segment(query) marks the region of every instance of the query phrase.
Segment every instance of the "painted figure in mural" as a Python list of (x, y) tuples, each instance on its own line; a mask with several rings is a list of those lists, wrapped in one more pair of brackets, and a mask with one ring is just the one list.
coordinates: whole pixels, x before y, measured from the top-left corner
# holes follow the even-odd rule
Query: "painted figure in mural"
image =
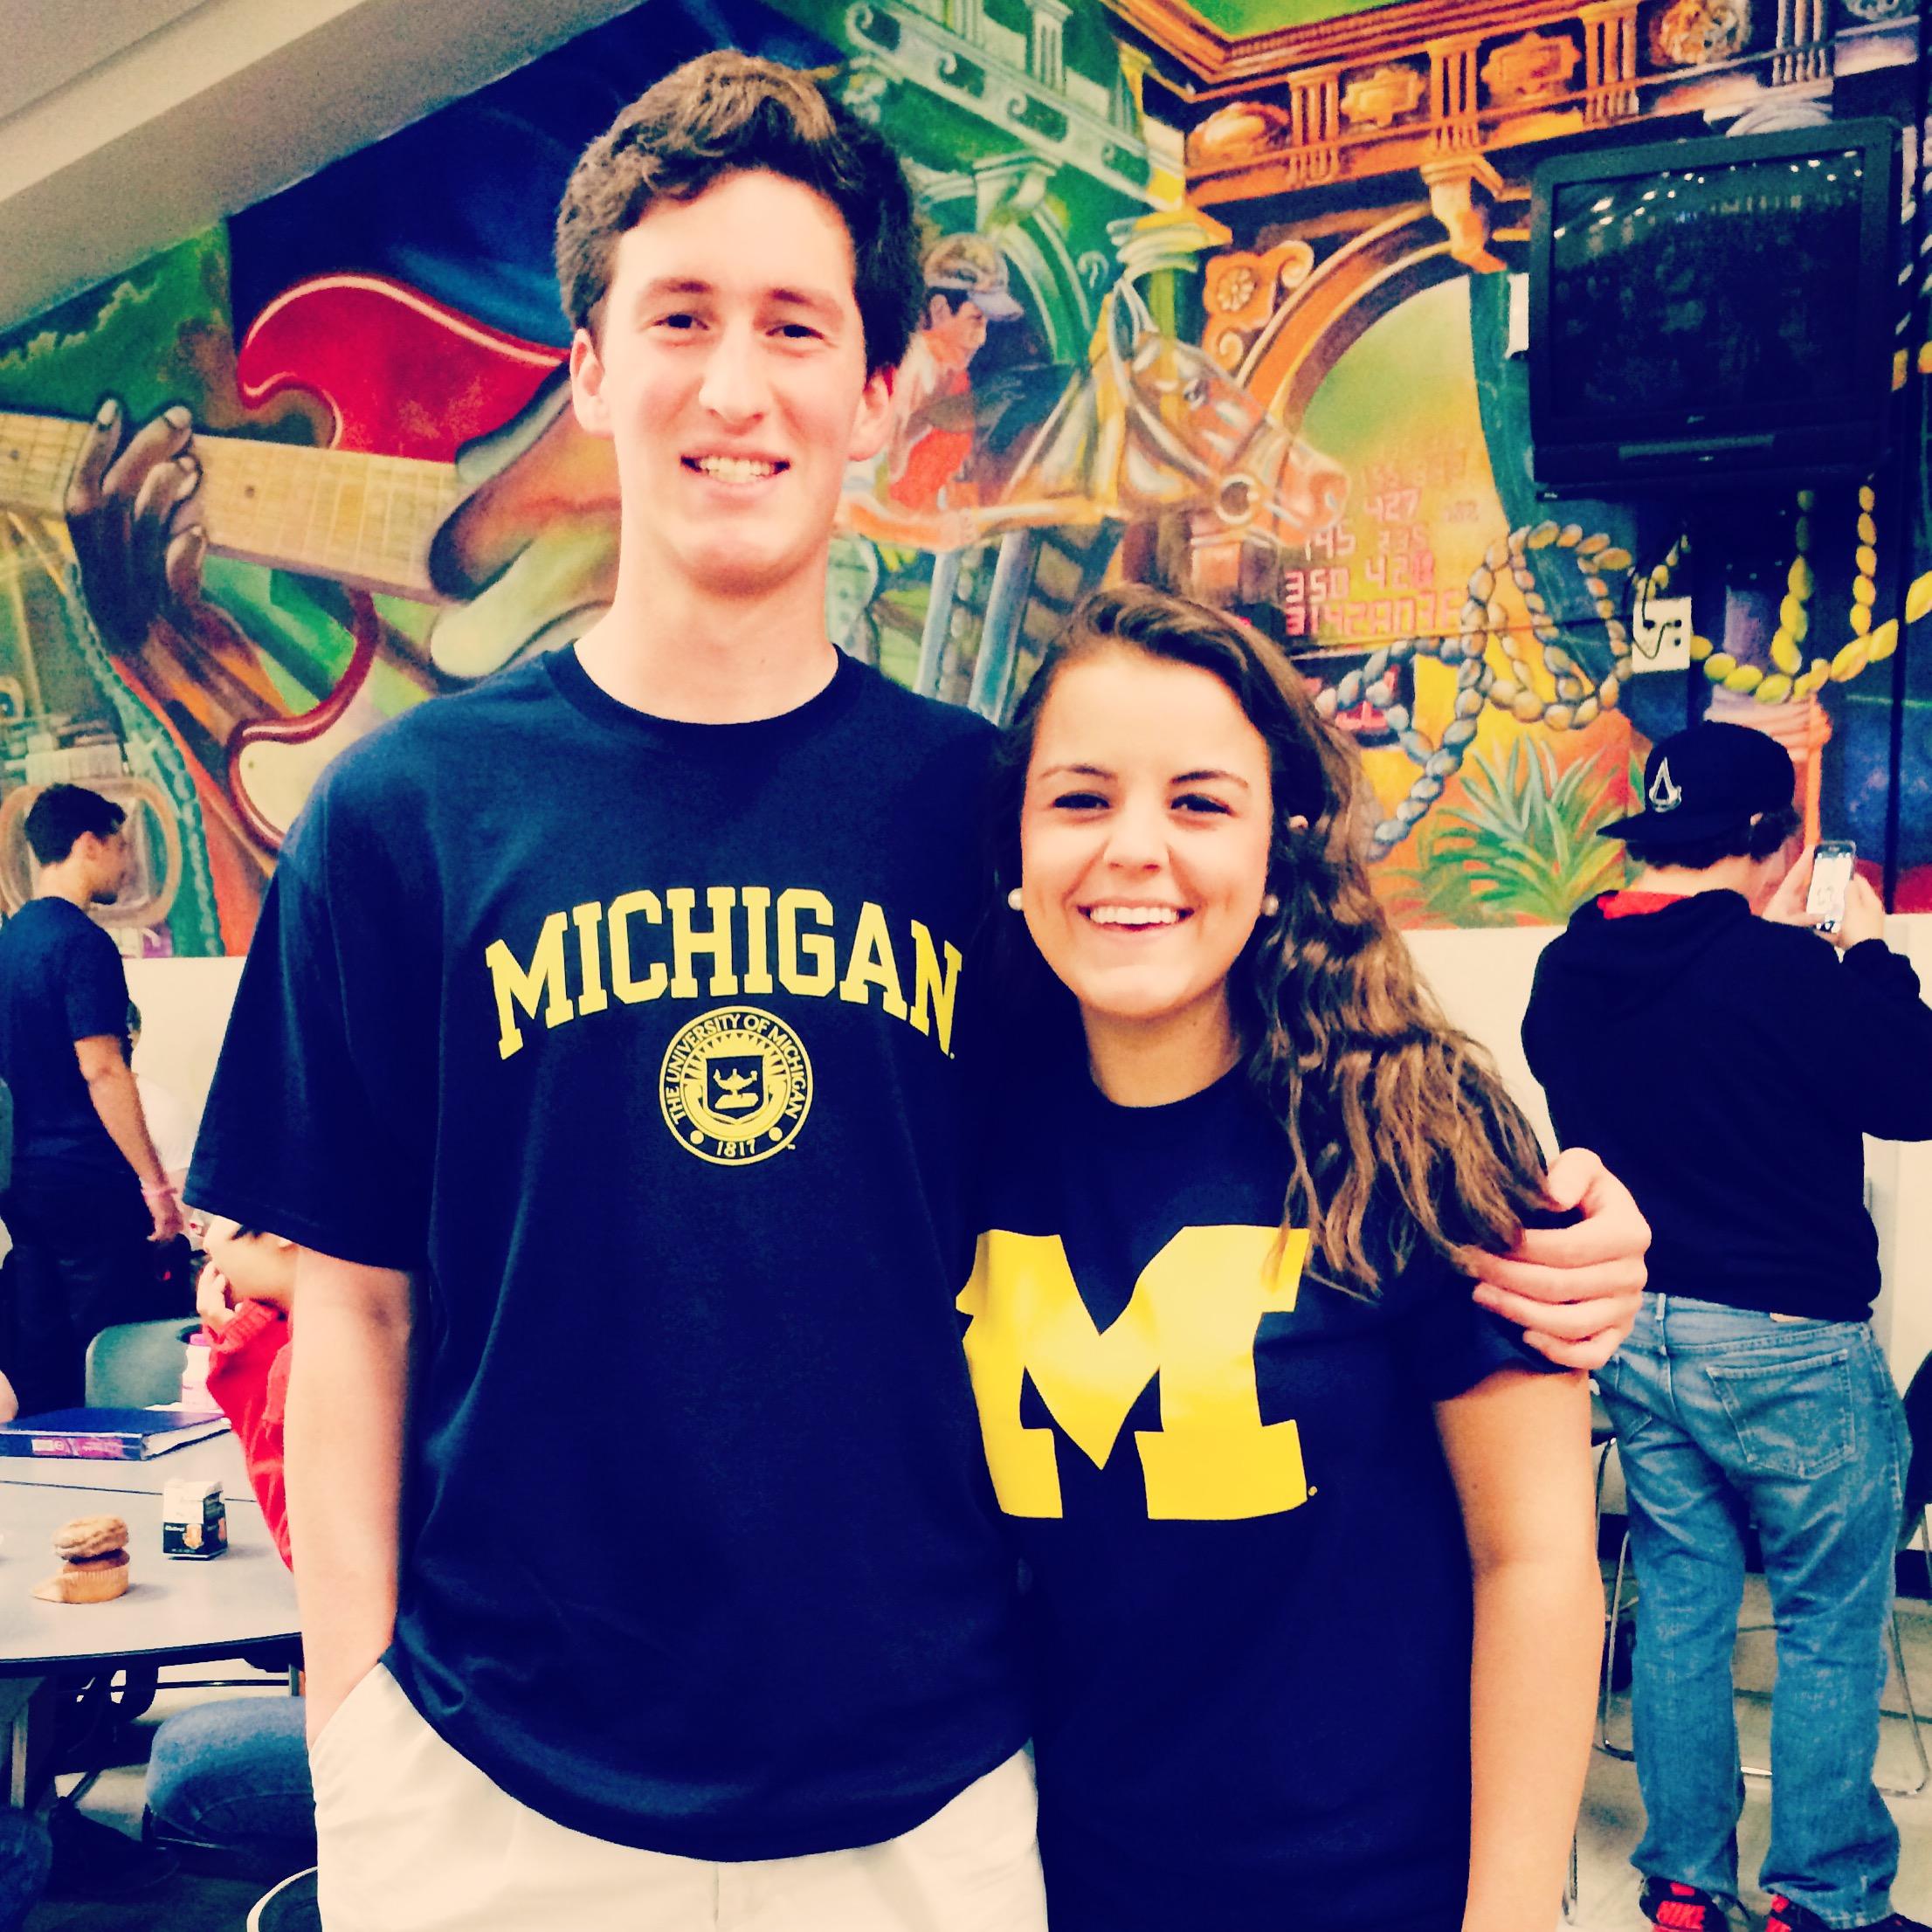
[(929, 252), (924, 266), (928, 309), (896, 376), (894, 391), (894, 420), (881, 493), (893, 505), (916, 512), (970, 507), (977, 499), (976, 486), (961, 478), (977, 441), (971, 365), (996, 321), (1017, 321), (1024, 313), (1009, 291), (1006, 265), (996, 246), (976, 235), (950, 238)]
[[(1646, 765), (1646, 809), (1608, 827), (1640, 869), (1629, 887), (1588, 904), (1542, 956), (1522, 1039), (1561, 1138), (1604, 1149), (1628, 1176), (1655, 1231), (1651, 1284), (1635, 1332), (1599, 1377), (1620, 1446), (1641, 1602), (1632, 1687), (1636, 1754), (1647, 1827), (1635, 1854), (1646, 1917), (1677, 1932), (1725, 1932), (1738, 1887), (1735, 1831), (1742, 1804), (1730, 1666), (1749, 1523), (1756, 1527), (1779, 1633), (1771, 1727), (1771, 1838), (1761, 1873), (1777, 1932), (1873, 1927), (1923, 1932), (1917, 1922), (1887, 1914), (1900, 1839), (1873, 1783), (1908, 1440), (1897, 1393), (1869, 1319), (1880, 1285), (1877, 1237), (1865, 1205), (1863, 1135), (1932, 1140), (1932, 1018), (1909, 963), (1887, 949), (1878, 895), (1857, 877), (1830, 943), (1809, 931), (1810, 856), (1800, 857), (1791, 758), (1770, 735), (1735, 724), (1705, 722), (1656, 743)], [(1767, 1037), (1738, 1007), (1741, 988), (1756, 1007), (1804, 1015), (1802, 1051)]]
[[(1010, 1556), (990, 1512), (953, 1301), (965, 1272), (974, 1046), (990, 1067), (966, 955), (982, 898), (968, 839), (990, 735), (964, 711), (928, 704), (832, 648), (824, 618), (830, 543), (848, 464), (876, 459), (892, 435), (891, 380), (919, 318), (921, 285), (907, 192), (891, 152), (795, 72), (728, 53), (683, 68), (635, 102), (579, 163), (557, 225), (575, 424), (610, 447), (620, 487), (618, 567), (609, 611), (575, 642), (402, 717), (330, 768), (286, 844), (238, 997), (190, 1183), (197, 1202), (305, 1245), (287, 1426), (288, 1497), (307, 1630), (323, 1908), (332, 1929), (548, 1924), (712, 1924), (720, 1885), (766, 1922), (1018, 1929), (1042, 1922)], [(1557, 1356), (1600, 1361), (1633, 1304), (1643, 1231), (1625, 1194), (1586, 1159), (1570, 1170), (1588, 1223), (1482, 1266)]]
[[(1358, 844), (1360, 767), (1285, 656), (1249, 628), (1203, 606), (1136, 587), (1090, 599), (1023, 697), (996, 767), (994, 846), (1038, 955), (1015, 958), (1011, 1027), (1045, 1025), (1020, 1109), (1032, 1133), (991, 1156), (965, 1340), (995, 1489), (1032, 1576), (1041, 1846), (1054, 1932), (1256, 1931), (1289, 1922), (1436, 1932), (1545, 1932), (1556, 1917), (1587, 1756), (1602, 1622), (1590, 1492), (1588, 1387), (1470, 1300), (1459, 1244), (1509, 1242), (1546, 1207), (1535, 1141), (1480, 1049), (1446, 1025), (1369, 887)], [(1085, 1042), (1056, 1040), (1071, 994)]]
[(0, 927), (0, 1071), (14, 1105), (10, 1176), (0, 1211), (13, 1243), (5, 1265), (13, 1378), (23, 1408), (31, 1414), (80, 1404), (86, 1347), (101, 1328), (161, 1316), (154, 1243), (171, 1241), (183, 1232), (179, 1199), (149, 1134), (127, 1051), (128, 994), (122, 961), (112, 940), (87, 914), (88, 907), (111, 903), (130, 883), (134, 864), (121, 807), (79, 786), (53, 785), (38, 792), (24, 829), (39, 866), (35, 897)]
[[(940, 315), (945, 295), (934, 296), (924, 335), (940, 330), (938, 342), (915, 347), (915, 369), (931, 366), (900, 420), (910, 440), (882, 489), (864, 472), (845, 509), (851, 527), (884, 541), (949, 551), (1017, 529), (1113, 528), (1115, 534), (1176, 509), (1198, 512), (1292, 550), (1335, 523), (1347, 498), (1347, 475), (1272, 417), (1201, 351), (1160, 329), (1130, 278), (1107, 293), (1085, 369), (1017, 371), (974, 392), (963, 372), (985, 336), (969, 308), (997, 316), (973, 293)], [(920, 459), (934, 435), (961, 437), (976, 422), (978, 433), (967, 442), (942, 441)], [(956, 407), (935, 408), (949, 378)]]
[(1737, 53), (1749, 38), (1751, 21), (1749, 0), (1671, 0), (1656, 17), (1652, 28), (1653, 45), (1661, 60), (1682, 66), (1702, 66), (1728, 59)]

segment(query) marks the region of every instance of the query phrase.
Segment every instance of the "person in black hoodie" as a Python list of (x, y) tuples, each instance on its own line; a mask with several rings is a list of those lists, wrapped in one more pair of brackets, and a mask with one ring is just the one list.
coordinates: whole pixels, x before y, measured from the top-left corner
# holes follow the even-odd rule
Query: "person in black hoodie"
[(1864, 1204), (1862, 1137), (1932, 1139), (1932, 1018), (1910, 963), (1886, 948), (1880, 899), (1855, 877), (1839, 929), (1826, 941), (1804, 914), (1811, 854), (1800, 852), (1791, 758), (1764, 733), (1708, 721), (1658, 742), (1646, 767), (1646, 810), (1610, 826), (1640, 869), (1629, 887), (1586, 905), (1541, 957), (1521, 1037), (1562, 1142), (1588, 1142), (1626, 1180), (1653, 1230), (1649, 1286), (1635, 1330), (1598, 1379), (1619, 1442), (1642, 1603), (1632, 1682), (1635, 1745), (1647, 1829), (1634, 1854), (1646, 1917), (1672, 1932), (1725, 1932), (1722, 1899), (1737, 1895), (1736, 1827), (1742, 1796), (1729, 1666), (1743, 1578), (1745, 1525), (1756, 1526), (1779, 1632), (1772, 1721), (1771, 1836), (1761, 1881), (1773, 1897), (1765, 1932), (1923, 1928), (1888, 1909), (1899, 1835), (1872, 1782), (1907, 1440), (1899, 1399), (1868, 1318), (1880, 1285), (1876, 1235)]

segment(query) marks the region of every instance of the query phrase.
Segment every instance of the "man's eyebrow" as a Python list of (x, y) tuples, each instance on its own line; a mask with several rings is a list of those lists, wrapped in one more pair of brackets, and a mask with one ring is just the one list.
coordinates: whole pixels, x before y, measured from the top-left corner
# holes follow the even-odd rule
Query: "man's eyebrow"
[[(757, 300), (762, 306), (802, 310), (832, 324), (842, 320), (844, 312), (835, 295), (824, 291), (781, 285), (757, 292)], [(717, 296), (717, 286), (699, 277), (659, 277), (646, 283), (638, 291), (637, 302), (641, 307), (668, 298)]]
[(639, 302), (667, 295), (711, 294), (715, 292), (712, 285), (699, 278), (657, 278), (645, 284), (638, 292)]
[(843, 310), (835, 297), (825, 292), (789, 287), (776, 287), (766, 292), (766, 300), (776, 306), (801, 308), (832, 320), (842, 319)]

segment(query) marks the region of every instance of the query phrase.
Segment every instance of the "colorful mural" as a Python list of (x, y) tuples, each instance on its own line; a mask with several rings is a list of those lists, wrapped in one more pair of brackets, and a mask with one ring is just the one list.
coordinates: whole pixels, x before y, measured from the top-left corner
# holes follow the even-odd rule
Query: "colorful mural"
[[(725, 41), (817, 69), (902, 149), (929, 230), (923, 321), (900, 374), (888, 448), (847, 480), (827, 616), (841, 645), (920, 689), (1001, 717), (1073, 601), (1111, 575), (1151, 578), (1228, 606), (1283, 643), (1362, 749), (1376, 794), (1375, 875), (1409, 924), (1551, 922), (1621, 874), (1596, 827), (1623, 811), (1648, 737), (1706, 711), (1759, 723), (1792, 748), (1814, 816), (1853, 838), (1901, 908), (1932, 905), (1932, 675), (1900, 641), (1932, 613), (1932, 488), (1918, 422), (1932, 354), (1900, 362), (1901, 456), (1867, 486), (1787, 492), (1714, 553), (1657, 507), (1538, 499), (1530, 483), (1519, 315), (1531, 169), (1553, 146), (1697, 135), (1832, 114), (1921, 118), (1916, 7), (1894, 0), (1084, 0), (645, 1), (604, 27), (0, 338), (0, 910), (30, 888), (19, 823), (37, 786), (70, 777), (124, 799), (141, 846), (142, 888), (111, 916), (129, 950), (186, 956), (242, 950), (283, 834), (327, 758), (385, 717), (581, 632), (608, 597), (615, 560), (615, 472), (565, 407), (549, 226), (569, 163), (619, 106), (680, 60)], [(1646, 601), (1688, 590), (1698, 633), (1689, 670), (1649, 668)]]

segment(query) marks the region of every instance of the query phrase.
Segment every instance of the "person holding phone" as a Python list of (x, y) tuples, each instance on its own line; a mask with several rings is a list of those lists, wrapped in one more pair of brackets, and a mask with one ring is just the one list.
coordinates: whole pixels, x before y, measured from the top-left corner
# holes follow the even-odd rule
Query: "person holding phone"
[(1771, 1834), (1761, 1882), (1772, 1897), (1767, 1932), (1917, 1928), (1888, 1907), (1899, 1835), (1872, 1781), (1908, 1441), (1898, 1396), (1868, 1317), (1880, 1284), (1876, 1234), (1864, 1204), (1863, 1137), (1932, 1139), (1932, 1018), (1910, 963), (1885, 946), (1883, 907), (1870, 885), (1846, 866), (1841, 909), (1800, 846), (1791, 760), (1766, 734), (1708, 721), (1659, 742), (1646, 764), (1645, 809), (1604, 829), (1625, 842), (1638, 870), (1629, 887), (1586, 905), (1542, 956), (1521, 1038), (1563, 1142), (1587, 1140), (1626, 1177), (1655, 1233), (1643, 1309), (1633, 1334), (1597, 1377), (1619, 1443), (1641, 1597), (1633, 1686), (1635, 1748), (1647, 1829), (1634, 1854), (1646, 1917), (1672, 1932), (1724, 1932), (1738, 1880), (1735, 1832), (1742, 1796), (1730, 1672), (1749, 1523), (1756, 1528), (1778, 1631), (1771, 1740)]

